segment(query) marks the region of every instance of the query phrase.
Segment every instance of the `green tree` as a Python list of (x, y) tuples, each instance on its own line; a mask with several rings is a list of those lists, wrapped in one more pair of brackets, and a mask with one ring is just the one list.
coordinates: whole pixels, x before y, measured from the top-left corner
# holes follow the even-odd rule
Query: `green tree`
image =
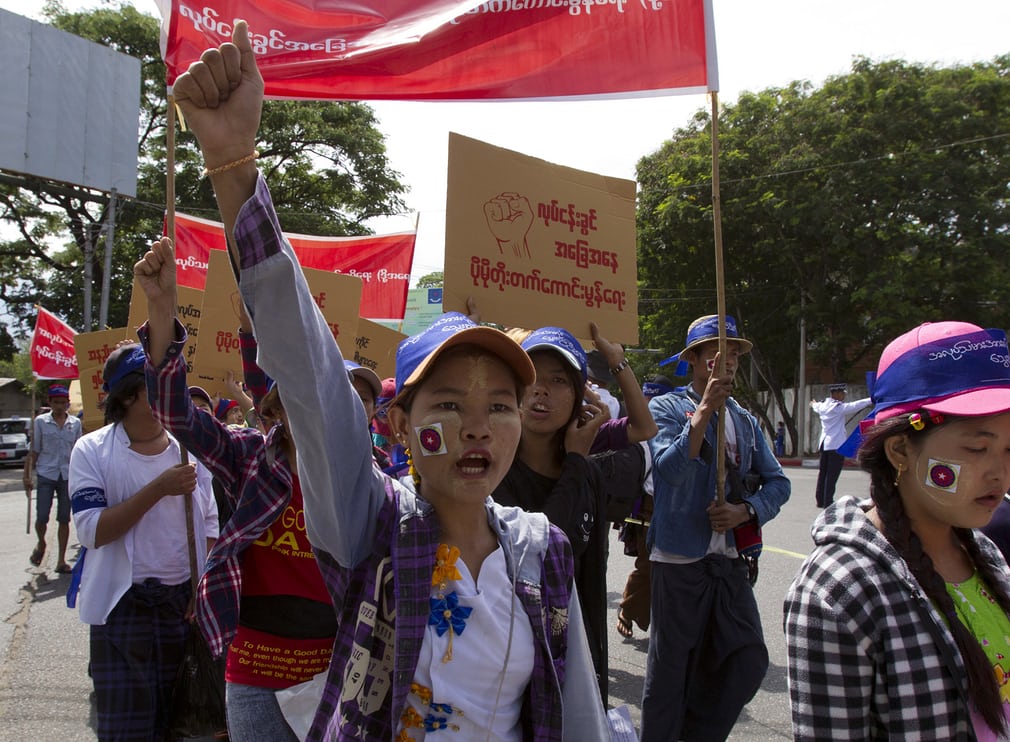
[(439, 288), (443, 286), (443, 271), (436, 271), (420, 277), (417, 283), (417, 288)]
[[(272, 101), (265, 104), (260, 132), (260, 165), (267, 179), (285, 230), (297, 233), (332, 236), (369, 234), (365, 221), (374, 216), (402, 213), (405, 189), (388, 163), (384, 141), (371, 107), (358, 102), (304, 102)], [(20, 238), (0, 245), (0, 298), (21, 321), (20, 334), (25, 334), (35, 303), (41, 302), (77, 329), (83, 328), (83, 250), (89, 228), (96, 239), (107, 217), (108, 197), (80, 189), (27, 181), (22, 186), (0, 186), (0, 218), (16, 225)], [(56, 1), (46, 5), (46, 14), (53, 26), (139, 58), (143, 64), (138, 124), (138, 184), (136, 200), (118, 200), (109, 309), (109, 326), (125, 325), (132, 284), (132, 267), (149, 242), (162, 234), (165, 207), (166, 109), (165, 68), (159, 53), (159, 21), (124, 3), (71, 14)], [(201, 176), (202, 162), (192, 135), (176, 133), (176, 209), (181, 212), (212, 219), (218, 218), (212, 188)], [(98, 240), (93, 280), (93, 316), (97, 319), (105, 238)]]
[[(857, 368), (872, 367), (885, 342), (922, 321), (955, 318), (990, 327), (1006, 327), (1010, 310), (1000, 299), (1008, 278), (1007, 249), (1010, 245), (1007, 184), (1010, 180), (1010, 58), (966, 66), (938, 68), (896, 61), (877, 63), (857, 58), (848, 74), (831, 78), (820, 89), (803, 82), (742, 96), (720, 110), (720, 168), (727, 307), (756, 345), (751, 361), (752, 378), (741, 378), (740, 396), (753, 402), (759, 388), (772, 392), (795, 440), (794, 411), (783, 407), (781, 389), (793, 385), (797, 377), (800, 319), (805, 320), (810, 361), (826, 369), (822, 381), (848, 378)], [(702, 112), (639, 165), (639, 269), (643, 338), (652, 347), (679, 348), (690, 319), (716, 310), (712, 225), (710, 115)]]

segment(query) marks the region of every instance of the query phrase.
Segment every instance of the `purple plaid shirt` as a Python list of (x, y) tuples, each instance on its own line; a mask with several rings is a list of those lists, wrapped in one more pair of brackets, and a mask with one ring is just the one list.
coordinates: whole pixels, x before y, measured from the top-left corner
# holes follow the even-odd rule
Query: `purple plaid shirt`
[[(148, 395), (155, 416), (189, 450), (202, 462), (230, 493), (238, 493), (235, 508), (208, 557), (198, 591), (197, 621), (212, 653), (218, 657), (226, 650), (237, 631), (242, 578), (240, 554), (278, 518), (291, 499), (292, 471), (287, 459), (274, 441), (276, 428), (265, 438), (256, 428), (235, 428), (226, 426), (213, 416), (194, 407), (188, 392), (185, 364), (182, 353), (187, 339), (185, 328), (176, 320), (176, 334), (163, 363), (157, 369), (148, 361), (146, 368)], [(145, 350), (149, 353), (149, 331), (146, 323), (137, 331)]]
[[(431, 577), (440, 530), (438, 518), (429, 504), (364, 461), (368, 434), (362, 424), (359, 438), (352, 433), (363, 413), (343, 370), (341, 355), (307, 290), (295, 257), (282, 235), (265, 182), (260, 176), (254, 196), (241, 208), (234, 230), (241, 271), (240, 286), (260, 341), (260, 363), (292, 396), (284, 398), (298, 446), (317, 453), (299, 458), (308, 529), (325, 581), (341, 617), (324, 692), (308, 740), (390, 740), (394, 736), (415, 672), (428, 617)], [(563, 739), (562, 686), (565, 680), (568, 645), (568, 611), (573, 595), (573, 556), (566, 538), (542, 516), (499, 506), (488, 500), (488, 519), (506, 553), (507, 565), (535, 636), (534, 668), (523, 707), (524, 738), (545, 742)], [(520, 553), (518, 537), (535, 533), (536, 548)]]

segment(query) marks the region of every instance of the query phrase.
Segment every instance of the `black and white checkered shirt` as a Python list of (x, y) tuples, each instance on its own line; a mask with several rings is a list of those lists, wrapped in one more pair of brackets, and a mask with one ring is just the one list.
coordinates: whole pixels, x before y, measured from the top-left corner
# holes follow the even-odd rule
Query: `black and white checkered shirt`
[[(863, 513), (872, 503), (849, 497), (840, 500), (817, 518), (811, 531), (816, 545), (801, 567), (788, 592), (784, 604), (784, 625), (787, 641), (789, 687), (795, 740), (975, 740), (966, 700), (966, 676), (961, 656), (942, 616), (935, 609), (901, 557)], [(989, 540), (976, 531), (984, 557), (1002, 566), (998, 573), (1007, 577), (1009, 571), (1001, 554)], [(1004, 579), (1003, 589), (1010, 590), (1010, 583)]]

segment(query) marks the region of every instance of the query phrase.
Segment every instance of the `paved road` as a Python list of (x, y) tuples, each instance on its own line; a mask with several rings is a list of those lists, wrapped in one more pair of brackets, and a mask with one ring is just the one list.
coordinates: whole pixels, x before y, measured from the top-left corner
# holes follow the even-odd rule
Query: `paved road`
[[(52, 542), (42, 568), (31, 567), (27, 560), (35, 539), (25, 533), (25, 498), (20, 483), (20, 469), (0, 469), (0, 528), (6, 537), (0, 540), (0, 615), (0, 742), (23, 742), (27, 740), (91, 741), (96, 738), (88, 723), (90, 682), (87, 676), (87, 631), (73, 611), (66, 608), (64, 595), (70, 578), (54, 574), (55, 561)], [(814, 503), (815, 468), (793, 466), (785, 471), (793, 483), (793, 496), (778, 518), (764, 528), (764, 548), (757, 594), (772, 664), (757, 696), (742, 713), (730, 740), (753, 742), (791, 739), (782, 626), (782, 598), (803, 556), (810, 550), (809, 526), (818, 512)], [(627, 704), (637, 726), (648, 639), (639, 631), (632, 640), (624, 640), (613, 628), (610, 638), (610, 706)], [(608, 577), (611, 628), (616, 624), (616, 606), (633, 560), (623, 555), (620, 542), (612, 541)], [(863, 473), (847, 469), (842, 475), (837, 494), (866, 495), (868, 479)], [(75, 553), (77, 544), (72, 530), (71, 553)]]

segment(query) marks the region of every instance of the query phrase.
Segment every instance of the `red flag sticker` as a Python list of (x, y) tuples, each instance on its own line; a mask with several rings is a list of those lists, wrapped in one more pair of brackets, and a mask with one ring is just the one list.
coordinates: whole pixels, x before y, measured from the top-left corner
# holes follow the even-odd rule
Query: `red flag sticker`
[(925, 484), (930, 487), (952, 493), (956, 493), (957, 489), (957, 484), (960, 471), (960, 465), (932, 459), (929, 459)]
[(420, 443), (422, 454), (426, 456), (433, 455), (447, 454), (447, 449), (444, 440), (441, 423), (435, 423), (430, 425), (415, 428), (415, 433)]

